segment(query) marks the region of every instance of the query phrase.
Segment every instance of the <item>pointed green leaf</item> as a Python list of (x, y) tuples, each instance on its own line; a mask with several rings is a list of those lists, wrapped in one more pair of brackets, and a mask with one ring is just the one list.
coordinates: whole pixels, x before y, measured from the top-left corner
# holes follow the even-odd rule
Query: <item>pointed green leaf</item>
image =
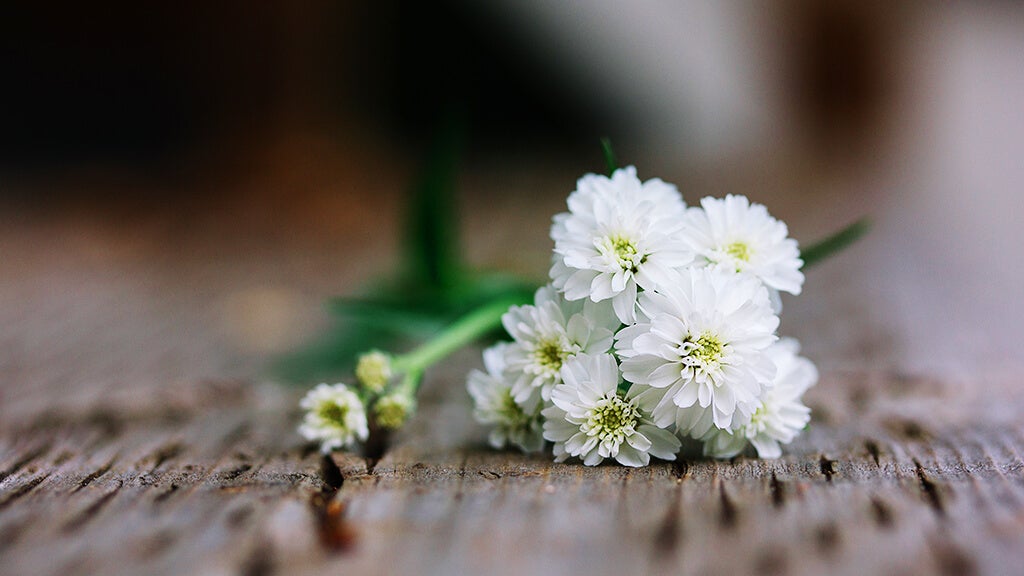
[(618, 165), (616, 157), (609, 138), (604, 136), (601, 140), (601, 144), (606, 166), (607, 173), (610, 178), (618, 168)]
[(459, 226), (458, 209), (455, 191), (456, 170), (459, 152), (461, 127), (455, 119), (451, 118), (446, 121), (431, 145), (419, 179), (410, 191), (404, 242), (404, 264), (406, 268), (405, 276), (411, 290), (424, 287), (447, 288), (456, 283), (461, 269), (458, 234)]
[(867, 233), (871, 226), (870, 219), (864, 218), (857, 221), (836, 233), (816, 243), (801, 251), (801, 257), (804, 262), (803, 268), (806, 269), (832, 256), (851, 245)]

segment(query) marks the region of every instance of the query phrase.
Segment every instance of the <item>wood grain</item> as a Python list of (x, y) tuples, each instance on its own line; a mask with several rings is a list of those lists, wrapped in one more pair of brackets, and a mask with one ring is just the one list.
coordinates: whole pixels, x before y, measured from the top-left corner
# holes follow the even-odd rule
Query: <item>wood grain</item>
[[(366, 260), (338, 263), (339, 247), (362, 246), (377, 221), (359, 214), (334, 233), (285, 243), (286, 231), (258, 234), (235, 231), (230, 244), (210, 231), (182, 238), (174, 222), (157, 227), (77, 219), (23, 223), (0, 215), (0, 569), (5, 575), (130, 574), (576, 574), (733, 574), (1015, 574), (1024, 564), (1024, 402), (1019, 375), (929, 378), (900, 372), (895, 357), (903, 334), (869, 305), (873, 294), (851, 281), (875, 282), (862, 268), (824, 268), (803, 297), (788, 306), (784, 329), (801, 337), (823, 370), (821, 383), (808, 395), (815, 414), (811, 427), (778, 461), (742, 457), (720, 463), (692, 456), (638, 470), (609, 465), (591, 468), (486, 448), (486, 431), (472, 423), (463, 376), (480, 362), (478, 351), (466, 350), (430, 373), (422, 393), (421, 410), (378, 459), (343, 453), (325, 459), (295, 433), (301, 391), (265, 381), (260, 368), (275, 350), (243, 345), (264, 340), (237, 337), (278, 330), (246, 318), (309, 318), (306, 308), (273, 309), (283, 302), (317, 303), (386, 267), (386, 242), (365, 246)], [(488, 210), (531, 223), (520, 269), (544, 269), (548, 218), (563, 198), (562, 180), (543, 211), (524, 199)], [(471, 244), (490, 259), (503, 240)], [(480, 215), (469, 223), (474, 238), (487, 235)]]
[(295, 393), (242, 382), (197, 384), (176, 390), (199, 399), (169, 407), (138, 407), (145, 416), (119, 418), (95, 409), (71, 415), (26, 416), (4, 423), (0, 447), (0, 558), (6, 574), (171, 573), (317, 573), (352, 570), (358, 573), (708, 573), (717, 572), (816, 573), (1009, 573), (1017, 568), (1024, 539), (1024, 467), (1019, 451), (1024, 434), (1018, 421), (987, 419), (984, 401), (935, 382), (882, 373), (827, 373), (810, 398), (818, 418), (782, 459), (770, 462), (743, 457), (720, 463), (693, 457), (642, 469), (550, 463), (549, 458), (485, 449), (483, 432), (471, 420), (459, 373), (471, 362), (468, 353), (429, 380), (421, 412), (378, 461), (342, 453), (325, 459), (293, 433)]

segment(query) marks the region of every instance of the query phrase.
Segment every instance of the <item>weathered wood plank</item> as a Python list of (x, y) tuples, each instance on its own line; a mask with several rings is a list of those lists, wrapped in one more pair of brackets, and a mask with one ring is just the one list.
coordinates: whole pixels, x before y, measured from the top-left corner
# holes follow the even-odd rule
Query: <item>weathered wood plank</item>
[[(725, 463), (692, 458), (639, 470), (551, 463), (547, 457), (495, 452), (484, 447), (485, 432), (471, 422), (459, 372), (472, 358), (468, 353), (428, 382), (421, 411), (378, 461), (341, 453), (326, 461), (293, 433), (296, 394), (263, 385), (241, 393), (237, 384), (215, 387), (220, 401), (199, 400), (170, 416), (136, 405), (137, 413), (121, 412), (113, 423), (105, 405), (6, 424), (0, 438), (0, 557), (8, 574), (214, 571), (228, 573), (319, 572), (329, 569), (429, 573), (556, 573), (565, 571), (679, 573), (758, 571), (801, 574), (851, 567), (851, 572), (1001, 573), (1017, 565), (1024, 540), (1024, 463), (1019, 456), (1024, 432), (1018, 422), (983, 417), (985, 404), (968, 391), (924, 381), (867, 373), (827, 373), (810, 398), (822, 416), (777, 462), (739, 457)], [(948, 413), (928, 408), (953, 402), (977, 411)]]
[[(360, 245), (378, 222), (348, 217), (353, 230), (288, 246), (262, 242), (222, 250), (215, 234), (189, 241), (173, 230), (121, 246), (128, 233), (86, 225), (61, 223), (0, 230), (6, 251), (0, 265), (0, 483), (0, 573), (7, 575), (87, 574), (472, 573), (517, 574), (613, 573), (966, 574), (1016, 574), (1024, 561), (1024, 389), (1020, 374), (966, 380), (919, 378), (896, 371), (901, 334), (869, 300), (870, 266), (822, 267), (813, 289), (787, 310), (785, 329), (807, 339), (807, 352), (825, 368), (821, 384), (809, 394), (815, 417), (811, 427), (777, 462), (740, 458), (720, 463), (692, 457), (639, 470), (551, 463), (549, 457), (486, 449), (485, 431), (472, 422), (462, 378), (480, 357), (468, 350), (432, 373), (421, 398), (422, 411), (378, 459), (340, 453), (326, 460), (294, 433), (300, 392), (260, 382), (260, 354), (234, 348), (222, 318), (240, 291), (281, 284), (315, 307), (321, 298), (353, 286), (368, 273), (337, 265), (337, 246)], [(530, 230), (471, 245), (478, 256), (523, 270), (544, 270), (550, 247), (544, 232), (564, 199), (565, 180), (540, 196), (508, 201)], [(491, 233), (495, 207), (482, 207), (469, 226), (479, 238)], [(525, 238), (531, 248), (508, 255), (507, 243)], [(366, 248), (376, 258), (387, 243)]]

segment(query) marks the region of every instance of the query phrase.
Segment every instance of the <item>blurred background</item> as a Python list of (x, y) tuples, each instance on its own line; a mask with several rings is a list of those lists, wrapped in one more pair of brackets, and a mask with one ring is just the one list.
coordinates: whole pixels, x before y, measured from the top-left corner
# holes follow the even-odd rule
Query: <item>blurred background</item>
[(581, 174), (603, 169), (598, 137), (610, 135), (622, 163), (677, 184), (690, 204), (706, 194), (744, 193), (790, 224), (791, 234), (805, 245), (866, 214), (877, 224), (866, 241), (809, 273), (803, 296), (787, 299), (782, 332), (802, 338), (807, 353), (825, 369), (893, 369), (981, 381), (1020, 372), (1024, 337), (1021, 187), (1024, 170), (1024, 4), (992, 0), (968, 3), (783, 0), (772, 2), (494, 0), (486, 3), (452, 0), (428, 3), (311, 0), (213, 3), (188, 0), (159, 7), (124, 1), (81, 4), (12, 2), (0, 9), (0, 367), (8, 401), (41, 387), (73, 395), (77, 383), (102, 379), (158, 385), (170, 378), (259, 377), (267, 361), (311, 339), (331, 321), (321, 303), (331, 295), (352, 293), (396, 265), (405, 199), (431, 138), (447, 118), (458, 118), (464, 134), (458, 180), (464, 256), (476, 266), (508, 270), (543, 282), (549, 257), (548, 225)]

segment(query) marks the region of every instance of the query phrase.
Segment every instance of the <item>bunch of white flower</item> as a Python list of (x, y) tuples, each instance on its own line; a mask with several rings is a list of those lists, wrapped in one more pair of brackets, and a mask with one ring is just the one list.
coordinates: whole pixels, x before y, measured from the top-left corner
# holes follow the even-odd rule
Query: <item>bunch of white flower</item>
[(568, 200), (569, 212), (555, 215), (551, 235), (555, 243), (550, 285), (537, 291), (533, 305), (511, 307), (501, 320), (513, 341), (496, 345), (484, 352), (487, 373), (475, 371), (468, 380), (478, 422), (495, 426), (490, 442), (497, 447), (510, 443), (525, 451), (541, 450), (544, 439), (553, 442), (556, 462), (575, 457), (592, 466), (609, 457), (626, 466), (646, 466), (652, 457), (674, 460), (684, 437), (703, 442), (705, 455), (722, 458), (736, 456), (750, 444), (761, 458), (774, 458), (809, 422), (809, 409), (801, 403), (801, 395), (818, 380), (813, 363), (797, 355), (798, 345), (793, 339), (778, 340), (780, 291), (799, 295), (804, 280), (800, 253), (785, 224), (770, 216), (765, 207), (740, 196), (702, 199), (700, 207), (687, 208), (675, 187), (660, 180), (639, 181), (634, 167), (616, 170), (610, 178), (592, 174), (582, 177)]

